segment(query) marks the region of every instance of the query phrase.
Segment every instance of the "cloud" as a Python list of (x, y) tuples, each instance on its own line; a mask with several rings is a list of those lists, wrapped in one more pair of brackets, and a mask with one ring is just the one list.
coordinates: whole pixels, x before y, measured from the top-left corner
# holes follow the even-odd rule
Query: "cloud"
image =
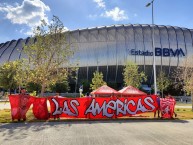
[(69, 31), (70, 30), (66, 27), (64, 27), (63, 30), (63, 32)]
[(43, 19), (47, 22), (48, 22), (48, 18), (45, 13), (46, 11), (50, 11), (50, 10), (49, 6), (45, 5), (41, 0), (24, 0), (20, 6), (18, 3), (16, 3), (13, 5), (4, 4), (4, 6), (1, 5), (0, 7), (0, 11), (6, 13), (5, 17), (9, 20), (14, 24), (24, 24), (30, 27), (32, 27), (37, 26), (41, 24), (41, 20)]
[(135, 12), (134, 17), (138, 17), (138, 14), (136, 13)]
[[(30, 36), (33, 36), (34, 35), (33, 31), (34, 33), (34, 27), (31, 27), (31, 28), (24, 32), (25, 31), (21, 29), (20, 32), (20, 33), (23, 32), (23, 34)], [(66, 27), (64, 27), (62, 31), (63, 32), (69, 31), (70, 30)]]
[(98, 15), (96, 14), (93, 15), (91, 14), (88, 15), (89, 18), (94, 20), (95, 19), (96, 19)]
[(106, 13), (101, 14), (101, 16), (109, 18), (111, 18), (115, 21), (120, 21), (128, 19), (128, 17), (125, 12), (125, 11), (120, 9), (119, 7), (115, 7), (114, 9), (108, 11), (107, 9), (105, 12)]
[[(103, 8), (103, 12), (104, 11), (101, 15), (100, 13), (100, 16), (108, 18), (110, 18), (115, 21), (120, 21), (128, 19), (128, 17), (124, 10), (122, 10), (118, 7), (116, 7), (110, 10), (107, 9), (106, 6), (105, 2), (102, 0), (94, 0), (92, 1), (98, 4), (96, 5), (100, 8)], [(91, 13), (88, 17), (92, 19), (97, 17), (97, 15), (95, 14), (91, 15)]]
[(102, 8), (106, 8), (105, 2), (102, 0), (93, 0), (96, 4), (97, 2), (98, 7)]
[(15, 32), (20, 32), (18, 33), (24, 34), (22, 33), (26, 30), (23, 28), (19, 30), (17, 29), (16, 28)]
[(31, 28), (24, 32), (23, 30), (23, 34), (27, 35), (28, 36), (33, 36), (34, 34), (33, 35), (34, 29), (32, 26)]

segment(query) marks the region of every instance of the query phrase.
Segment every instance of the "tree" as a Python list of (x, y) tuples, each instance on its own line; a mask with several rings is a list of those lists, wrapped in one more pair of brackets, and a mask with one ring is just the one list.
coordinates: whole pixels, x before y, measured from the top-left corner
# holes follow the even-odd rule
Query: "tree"
[(86, 93), (90, 91), (90, 81), (86, 79), (82, 79), (80, 82), (82, 86), (83, 84), (83, 93)]
[(25, 87), (27, 83), (27, 81), (26, 81), (28, 77), (28, 73), (27, 72), (29, 71), (29, 67), (27, 65), (26, 67), (25, 59), (20, 59), (22, 60), (16, 60), (15, 62), (17, 63), (17, 67), (15, 77), (14, 77), (16, 81), (17, 85), (19, 89), (19, 94), (21, 90), (21, 87)]
[(92, 84), (90, 84), (90, 86), (91, 90), (95, 90), (104, 85), (106, 85), (106, 83), (107, 82), (103, 81), (103, 74), (104, 73), (100, 72), (97, 71), (92, 74), (94, 75), (92, 79)]
[(188, 95), (189, 94), (190, 94), (192, 99), (191, 98), (192, 102), (192, 112), (193, 110), (193, 67), (192, 63), (193, 61), (193, 56), (189, 56), (191, 57), (187, 57), (185, 61), (182, 64), (182, 66), (179, 66), (177, 70), (176, 76), (176, 80), (184, 85), (183, 86), (184, 91), (186, 91)]
[(50, 86), (50, 88), (52, 92), (63, 93), (68, 91), (69, 89), (69, 85), (68, 81), (64, 80), (64, 81), (58, 83), (58, 82), (55, 84)]
[(31, 93), (36, 92), (35, 95), (36, 96), (41, 90), (41, 85), (36, 83), (30, 82), (26, 84), (26, 90)]
[(27, 55), (28, 59), (28, 66), (30, 67), (29, 76), (27, 80), (27, 81), (32, 83), (41, 84), (41, 92), (40, 96), (43, 96), (44, 93), (46, 88), (57, 83), (61, 83), (59, 82), (67, 79), (70, 74), (70, 72), (74, 70), (72, 66), (73, 66), (70, 62), (70, 58), (73, 56), (74, 50), (71, 49), (71, 44), (67, 41), (66, 36), (68, 33), (66, 32), (64, 33), (65, 30), (63, 24), (59, 19), (58, 17), (54, 16), (53, 17), (52, 21), (48, 24), (44, 21), (43, 20), (41, 26), (38, 26), (34, 31), (34, 37), (24, 48), (24, 53)]
[(15, 89), (19, 86), (21, 86), (25, 84), (25, 72), (23, 68), (22, 69), (23, 63), (23, 61), (21, 60), (15, 60), (17, 61), (12, 61), (4, 63), (1, 67), (0, 65), (0, 86), (5, 89), (8, 90), (10, 90), (10, 95), (11, 93), (11, 89)]
[(163, 97), (163, 91), (165, 91), (168, 87), (170, 84), (170, 80), (168, 79), (163, 71), (160, 71), (160, 72), (157, 78), (157, 85), (158, 89), (162, 92), (162, 99)]
[(123, 75), (125, 86), (129, 86), (129, 85), (134, 87), (139, 88), (142, 82), (147, 80), (147, 78), (144, 72), (140, 72), (139, 74), (139, 67), (133, 62), (128, 61), (125, 66), (123, 71)]

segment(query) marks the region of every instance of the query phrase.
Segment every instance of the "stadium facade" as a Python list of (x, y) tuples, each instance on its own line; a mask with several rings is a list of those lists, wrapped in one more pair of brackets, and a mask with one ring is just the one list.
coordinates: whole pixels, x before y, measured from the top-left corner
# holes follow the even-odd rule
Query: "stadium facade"
[[(123, 78), (122, 74), (124, 65), (127, 60), (134, 62), (140, 66), (140, 71), (144, 71), (148, 77), (148, 81), (150, 84), (153, 83), (153, 55), (152, 38), (153, 32), (152, 25), (143, 25), (137, 24), (135, 25), (130, 24), (126, 25), (119, 25), (107, 26), (70, 31), (70, 36), (68, 40), (75, 45), (72, 45), (78, 48), (75, 53), (74, 58), (79, 60), (78, 81), (79, 82), (83, 79), (91, 80), (93, 73), (97, 70), (101, 71), (104, 76), (104, 80), (107, 82), (115, 82), (119, 85), (123, 83)], [(183, 60), (189, 56), (193, 55), (193, 30), (191, 29), (170, 26), (156, 25), (155, 24), (154, 28), (155, 56), (156, 54), (156, 66), (157, 72), (160, 72), (160, 69), (163, 69), (168, 76), (171, 77), (173, 69), (182, 64)], [(14, 40), (4, 43), (0, 44), (0, 65), (4, 62), (19, 59), (25, 57), (22, 51), (23, 45), (28, 43), (30, 38), (24, 39)]]

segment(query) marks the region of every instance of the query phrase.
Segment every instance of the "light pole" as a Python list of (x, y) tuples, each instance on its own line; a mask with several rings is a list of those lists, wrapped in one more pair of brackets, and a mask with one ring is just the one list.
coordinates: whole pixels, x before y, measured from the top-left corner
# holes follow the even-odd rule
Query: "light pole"
[(157, 95), (157, 90), (156, 75), (156, 66), (155, 61), (156, 63), (155, 58), (155, 51), (154, 36), (154, 8), (153, 10), (154, 6), (153, 8), (154, 0), (151, 1), (151, 2), (146, 5), (146, 7), (149, 7), (151, 4), (152, 8), (152, 27), (153, 27), (152, 31), (153, 35), (152, 33), (152, 39), (153, 53), (153, 65), (154, 79), (154, 94)]

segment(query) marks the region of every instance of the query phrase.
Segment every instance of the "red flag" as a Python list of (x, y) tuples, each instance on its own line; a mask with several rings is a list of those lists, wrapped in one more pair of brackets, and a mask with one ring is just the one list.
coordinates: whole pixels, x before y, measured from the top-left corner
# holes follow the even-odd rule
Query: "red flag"
[(163, 118), (172, 118), (173, 116), (175, 104), (175, 102), (176, 104), (175, 99), (171, 98), (160, 98), (160, 106), (161, 114)]
[(45, 120), (48, 119), (48, 115), (47, 102), (47, 98), (34, 98), (33, 105), (33, 113), (36, 118), (41, 120)]
[(28, 95), (10, 95), (9, 97), (11, 108), (11, 110), (12, 120), (16, 119), (20, 120), (21, 119), (26, 120), (26, 114), (29, 109), (31, 104), (32, 104), (33, 100), (33, 98)]

